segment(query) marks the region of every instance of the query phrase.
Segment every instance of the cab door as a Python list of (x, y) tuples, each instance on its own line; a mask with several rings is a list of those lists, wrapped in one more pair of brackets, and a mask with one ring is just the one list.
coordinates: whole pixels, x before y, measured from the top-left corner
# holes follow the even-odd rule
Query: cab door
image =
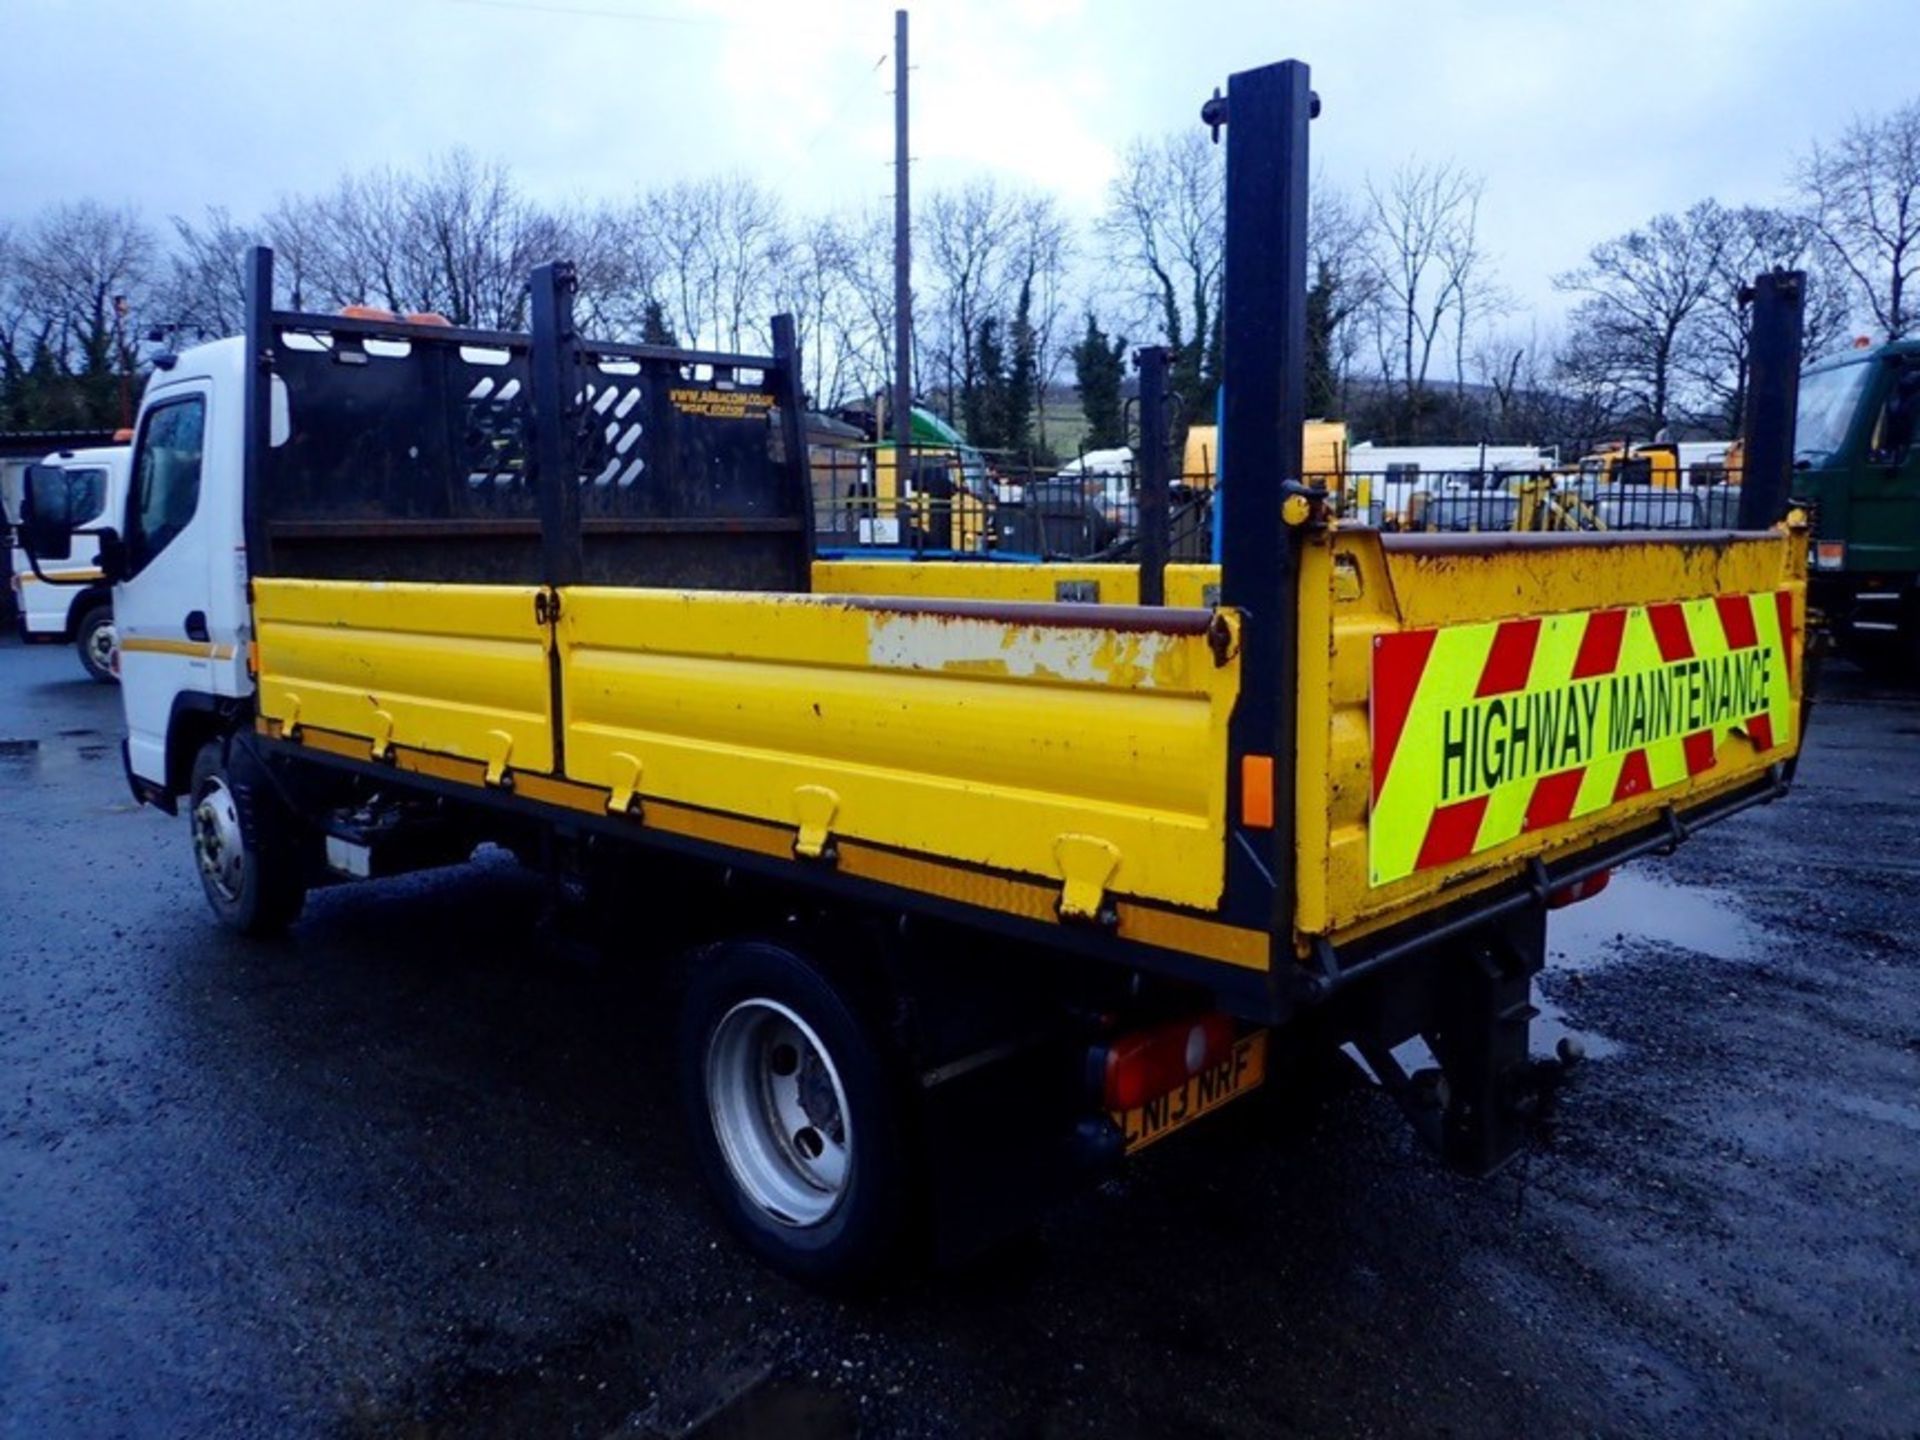
[(1847, 562), (1849, 570), (1905, 576), (1920, 572), (1920, 434), (1910, 412), (1903, 429), (1896, 417), (1897, 409), (1920, 407), (1920, 355), (1906, 354), (1884, 364), (1880, 387), (1871, 399), (1873, 424), (1867, 438), (1864, 462), (1856, 466), (1851, 485), (1851, 518)]
[(143, 410), (131, 464), (125, 515), (124, 558), (114, 600), (131, 768), (136, 775), (163, 784), (166, 779), (166, 739), (177, 696), (211, 697), (224, 689), (215, 676), (233, 666), (233, 643), (216, 644), (209, 625), (214, 555), (225, 548), (214, 543), (215, 519), (205, 479), (208, 438), (214, 434), (213, 389), (206, 380), (192, 380), (151, 393)]

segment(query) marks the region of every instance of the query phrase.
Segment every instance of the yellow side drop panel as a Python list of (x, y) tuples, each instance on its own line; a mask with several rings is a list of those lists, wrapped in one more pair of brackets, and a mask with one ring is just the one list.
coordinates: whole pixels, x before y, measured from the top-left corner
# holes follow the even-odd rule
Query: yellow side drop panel
[[(1517, 875), (1534, 856), (1551, 863), (1642, 828), (1669, 803), (1684, 810), (1747, 785), (1797, 749), (1805, 631), (1805, 534), (1727, 536), (1393, 537), (1355, 530), (1312, 535), (1304, 549), (1301, 585), (1296, 812), (1298, 870), (1297, 933), (1345, 941)], [(1603, 794), (1595, 811), (1530, 830), (1497, 794), (1480, 834), (1513, 837), (1377, 885), (1369, 862), (1374, 786), (1372, 707), (1377, 655), (1395, 636), (1539, 617), (1546, 628), (1554, 617), (1659, 606), (1685, 611), (1697, 635), (1707, 639), (1714, 597), (1753, 596), (1758, 643), (1780, 669), (1771, 733), (1736, 731), (1719, 739), (1711, 768), (1693, 776), (1669, 766), (1665, 748), (1653, 753), (1650, 788), (1618, 800)], [(1422, 683), (1461, 686), (1461, 677), (1428, 674)], [(1628, 628), (1626, 646), (1649, 643)]]
[(1223, 881), (1226, 723), (1238, 685), (1238, 658), (1217, 664), (1199, 613), (1175, 610), (1118, 624), (1104, 612), (1002, 617), (821, 597), (578, 588), (564, 591), (560, 626), (567, 777), (610, 789), (616, 804), (658, 798), (794, 827), (796, 854), (826, 857), (836, 836), (1044, 878), (1060, 884), (1067, 906), (1109, 892), (1203, 908), (1218, 904)]
[(553, 765), (548, 625), (535, 619), (536, 587), (321, 581), (264, 578), (253, 581), (260, 714), (287, 726), (304, 725), (367, 738), (378, 752), (391, 743), (481, 761), (493, 768), (551, 772)]

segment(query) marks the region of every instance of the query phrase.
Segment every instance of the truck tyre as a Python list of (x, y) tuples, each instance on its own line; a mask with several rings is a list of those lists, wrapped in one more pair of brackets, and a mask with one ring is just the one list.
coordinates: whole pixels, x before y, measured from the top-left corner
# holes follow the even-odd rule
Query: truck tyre
[(222, 923), (245, 936), (264, 937), (282, 933), (300, 912), (307, 888), (294, 833), (295, 821), (276, 800), (236, 786), (230, 776), (224, 740), (216, 739), (201, 747), (192, 770), (189, 813), (196, 866), (208, 903)]
[(90, 677), (99, 682), (114, 682), (118, 678), (114, 666), (117, 649), (117, 640), (111, 604), (101, 603), (89, 607), (82, 615), (76, 627), (76, 646), (80, 660)]
[(699, 952), (682, 1007), (677, 1042), (680, 1096), (697, 1164), (731, 1228), (770, 1265), (801, 1281), (840, 1289), (873, 1284), (902, 1256), (915, 1219), (903, 1095), (905, 1090), (882, 1040), (844, 990), (795, 954), (769, 943), (734, 942)]

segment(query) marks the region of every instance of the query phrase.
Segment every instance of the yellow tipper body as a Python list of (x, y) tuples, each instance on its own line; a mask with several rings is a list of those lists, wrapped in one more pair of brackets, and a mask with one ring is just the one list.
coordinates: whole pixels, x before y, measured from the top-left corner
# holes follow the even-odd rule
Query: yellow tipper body
[[(1168, 608), (1137, 608), (1133, 566), (816, 562), (813, 594), (255, 580), (260, 720), (273, 734), (590, 813), (1043, 920), (1099, 919), (1127, 937), (1246, 967), (1271, 963), (1266, 933), (1220, 923), (1230, 822), (1228, 799), (1228, 722), (1241, 688), (1238, 612), (1218, 609), (1214, 567), (1171, 566)], [(1754, 783), (1797, 748), (1805, 583), (1801, 536), (1403, 536), (1327, 529), (1306, 539), (1300, 576), (1294, 925), (1281, 954), (1323, 936), (1341, 944), (1612, 839)], [(1100, 604), (1051, 603), (1093, 585)]]

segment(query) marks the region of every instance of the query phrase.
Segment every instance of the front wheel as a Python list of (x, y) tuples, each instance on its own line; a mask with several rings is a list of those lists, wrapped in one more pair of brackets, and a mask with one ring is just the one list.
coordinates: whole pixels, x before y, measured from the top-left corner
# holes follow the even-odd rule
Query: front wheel
[(225, 741), (213, 740), (202, 747), (194, 763), (191, 786), (191, 827), (197, 869), (208, 903), (222, 923), (240, 933), (257, 937), (279, 934), (297, 917), (305, 898), (306, 884), (293, 819), (273, 797), (242, 790), (231, 778)]
[(80, 660), (89, 676), (97, 681), (109, 683), (116, 681), (117, 636), (111, 606), (97, 604), (83, 615), (76, 629), (76, 646)]
[(698, 1163), (728, 1222), (750, 1248), (777, 1269), (811, 1284), (844, 1285), (876, 1281), (903, 1252), (913, 1232), (917, 1205), (909, 1160), (903, 1085), (884, 1045), (848, 994), (800, 957), (771, 944), (733, 943), (702, 952), (682, 1010), (677, 1048), (683, 1109)]

